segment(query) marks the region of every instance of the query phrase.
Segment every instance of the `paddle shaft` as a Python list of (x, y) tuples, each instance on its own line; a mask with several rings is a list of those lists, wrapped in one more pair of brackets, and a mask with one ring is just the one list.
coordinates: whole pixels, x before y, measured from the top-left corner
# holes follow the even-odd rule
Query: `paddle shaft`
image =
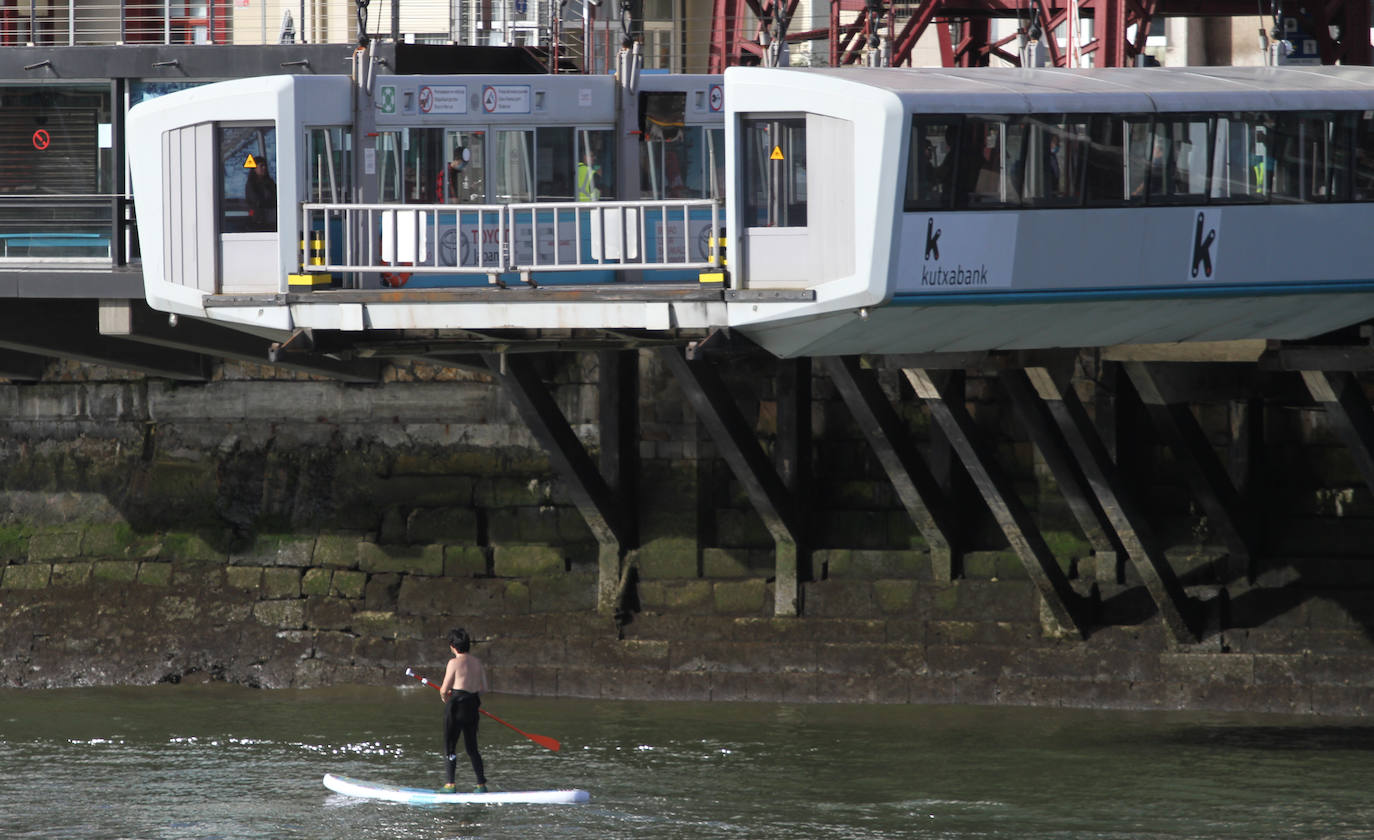
[[(485, 710), (479, 708), (479, 712), (487, 717), (529, 739), (537, 744), (553, 751), (560, 751), (561, 743), (552, 737), (526, 732), (518, 728)], [(434, 689), (442, 692), (441, 687), (421, 675), (415, 673), (410, 669), (406, 670), (407, 675)]]

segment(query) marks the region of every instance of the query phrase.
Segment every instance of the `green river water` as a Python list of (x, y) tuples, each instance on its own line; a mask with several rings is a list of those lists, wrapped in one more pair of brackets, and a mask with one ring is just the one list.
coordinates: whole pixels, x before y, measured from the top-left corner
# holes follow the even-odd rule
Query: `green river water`
[[(222, 685), (0, 692), (0, 838), (406, 838), (955, 838), (1207, 838), (1374, 838), (1374, 727), (1363, 722), (1243, 716), (986, 708), (614, 702), (488, 696), (484, 707), (520, 728), (561, 739), (563, 750), (553, 753), (488, 720), (482, 722), (483, 751), (493, 790), (580, 787), (591, 792), (590, 804), (566, 806), (408, 806), (347, 799), (321, 786), (324, 772), (428, 788), (442, 783), (439, 700), (433, 690), (415, 686), (267, 692)], [(460, 761), (459, 781), (472, 780), (465, 758)]]

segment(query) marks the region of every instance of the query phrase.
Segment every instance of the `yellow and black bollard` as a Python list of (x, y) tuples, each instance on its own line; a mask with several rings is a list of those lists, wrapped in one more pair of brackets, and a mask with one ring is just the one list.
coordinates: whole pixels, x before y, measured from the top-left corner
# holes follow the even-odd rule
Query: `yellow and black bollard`
[(718, 258), (718, 266), (699, 272), (699, 283), (706, 284), (714, 284), (718, 283), (724, 285), (728, 282), (728, 262), (726, 258), (726, 248), (727, 240), (725, 228), (721, 228), (716, 236), (712, 236), (708, 241), (708, 247)]
[[(309, 291), (319, 287), (332, 285), (332, 274), (317, 271), (307, 272), (303, 271), (288, 275), (288, 286), (290, 291)], [(316, 230), (310, 232), (308, 261), (310, 266), (315, 267), (326, 265), (325, 252), (325, 239), (322, 231)], [(300, 242), (302, 254), (305, 257), (305, 239)]]

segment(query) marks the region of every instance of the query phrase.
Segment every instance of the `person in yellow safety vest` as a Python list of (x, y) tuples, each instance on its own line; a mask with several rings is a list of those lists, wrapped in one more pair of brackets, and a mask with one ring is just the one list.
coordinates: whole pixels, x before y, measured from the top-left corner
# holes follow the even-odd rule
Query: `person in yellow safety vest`
[(1256, 194), (1264, 194), (1266, 185), (1267, 163), (1267, 135), (1263, 128), (1256, 130), (1255, 141), (1255, 152), (1252, 156), (1252, 170), (1255, 177)]
[(600, 167), (594, 163), (590, 149), (584, 155), (584, 159), (577, 164), (576, 173), (576, 187), (577, 201), (581, 202), (600, 201), (600, 191), (596, 183), (596, 179), (600, 171)]

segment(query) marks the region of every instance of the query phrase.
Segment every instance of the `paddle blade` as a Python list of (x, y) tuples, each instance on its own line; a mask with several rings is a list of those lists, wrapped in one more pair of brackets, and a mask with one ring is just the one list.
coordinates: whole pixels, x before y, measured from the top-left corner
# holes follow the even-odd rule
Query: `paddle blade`
[(561, 743), (552, 737), (527, 733), (522, 733), (532, 741), (552, 751), (558, 752), (561, 748)]
[(484, 709), (478, 709), (482, 714), (495, 721), (509, 728), (539, 745), (556, 752), (561, 749), (561, 744), (557, 739), (547, 736), (525, 732), (494, 715)]

